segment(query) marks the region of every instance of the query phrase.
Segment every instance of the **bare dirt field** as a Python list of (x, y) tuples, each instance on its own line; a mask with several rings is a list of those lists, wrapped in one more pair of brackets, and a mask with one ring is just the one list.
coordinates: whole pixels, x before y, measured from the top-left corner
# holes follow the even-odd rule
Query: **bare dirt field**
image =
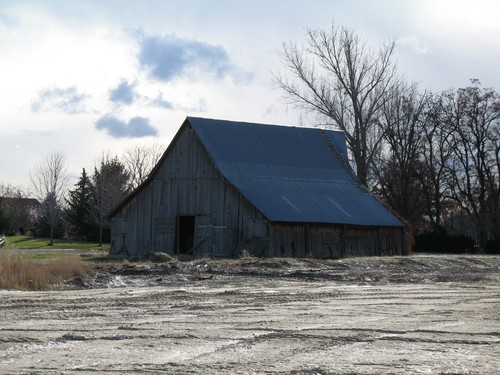
[(168, 373), (183, 374), (255, 373), (282, 374), (396, 374), (419, 373), (446, 374), (500, 374), (500, 258), (481, 256), (415, 256), (410, 257), (348, 259), (344, 260), (282, 259), (200, 260), (189, 262), (157, 264), (150, 263), (98, 265), (89, 277), (72, 281), (54, 291), (38, 292), (0, 291), (0, 374)]

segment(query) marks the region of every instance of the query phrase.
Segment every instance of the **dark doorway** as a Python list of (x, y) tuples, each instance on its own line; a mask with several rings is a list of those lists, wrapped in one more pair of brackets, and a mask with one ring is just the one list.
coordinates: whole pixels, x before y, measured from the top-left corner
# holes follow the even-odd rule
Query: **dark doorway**
[(178, 246), (178, 254), (186, 254), (193, 248), (194, 242), (195, 220), (195, 216), (179, 216), (178, 239), (179, 237)]

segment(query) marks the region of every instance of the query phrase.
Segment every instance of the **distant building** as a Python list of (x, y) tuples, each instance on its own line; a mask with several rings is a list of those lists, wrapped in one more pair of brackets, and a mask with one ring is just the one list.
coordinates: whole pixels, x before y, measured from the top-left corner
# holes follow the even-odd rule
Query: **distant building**
[(111, 212), (112, 238), (112, 253), (126, 252), (130, 257), (160, 251), (173, 255), (180, 254), (205, 255), (227, 257), (239, 255), (245, 251), (256, 256), (275, 257), (301, 257), (308, 256), (337, 258), (351, 256), (405, 254), (405, 224), (359, 183), (348, 164), (345, 137), (342, 132), (309, 128), (257, 124), (188, 117), (185, 121), (147, 180)]
[(0, 197), (0, 205), (5, 215), (9, 220), (10, 228), (8, 232), (10, 234), (24, 234), (33, 230), (36, 224), (38, 213), (41, 205), (39, 201), (33, 198), (13, 197)]

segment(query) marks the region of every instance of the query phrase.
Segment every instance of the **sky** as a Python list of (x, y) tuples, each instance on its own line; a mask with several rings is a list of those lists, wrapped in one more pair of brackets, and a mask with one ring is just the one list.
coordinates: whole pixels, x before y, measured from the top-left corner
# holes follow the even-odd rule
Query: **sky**
[(472, 78), (480, 80), (483, 86), (500, 91), (500, 0), (482, 0), (206, 0), (0, 0), (0, 184), (10, 184), (30, 189), (29, 174), (41, 160), (54, 151), (65, 154), (71, 180), (76, 183), (83, 167), (90, 171), (103, 152), (118, 156), (132, 147), (159, 143), (167, 146), (187, 116), (204, 117), (239, 121), (291, 125), (308, 125), (300, 111), (285, 104), (282, 94), (273, 82), (273, 75), (285, 72), (278, 53), (285, 42), (305, 43), (307, 29), (326, 30), (334, 23), (352, 29), (374, 49), (391, 40), (396, 43), (395, 57), (398, 70), (406, 79), (434, 92), (467, 86)]

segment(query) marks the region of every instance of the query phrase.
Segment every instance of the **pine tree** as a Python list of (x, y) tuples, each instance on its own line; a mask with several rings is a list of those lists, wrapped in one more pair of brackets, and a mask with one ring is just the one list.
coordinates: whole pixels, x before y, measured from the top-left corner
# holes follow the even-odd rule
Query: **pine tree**
[(79, 239), (96, 240), (98, 236), (98, 230), (91, 220), (90, 215), (90, 206), (91, 192), (90, 181), (85, 169), (83, 168), (82, 174), (75, 186), (74, 190), (70, 190), (67, 202), (68, 207), (66, 213), (66, 218), (71, 226), (71, 234)]

